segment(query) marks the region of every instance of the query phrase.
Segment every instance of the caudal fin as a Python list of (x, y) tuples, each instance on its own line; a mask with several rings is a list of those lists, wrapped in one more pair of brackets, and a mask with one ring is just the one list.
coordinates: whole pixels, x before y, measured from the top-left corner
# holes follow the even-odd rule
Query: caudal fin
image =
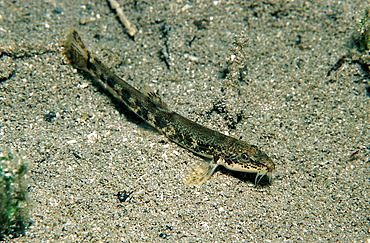
[(88, 71), (87, 66), (87, 65), (89, 61), (89, 52), (86, 48), (81, 39), (79, 35), (75, 29), (71, 29), (67, 34), (66, 39), (64, 43), (64, 53), (70, 62), (70, 63), (74, 68), (82, 70)]

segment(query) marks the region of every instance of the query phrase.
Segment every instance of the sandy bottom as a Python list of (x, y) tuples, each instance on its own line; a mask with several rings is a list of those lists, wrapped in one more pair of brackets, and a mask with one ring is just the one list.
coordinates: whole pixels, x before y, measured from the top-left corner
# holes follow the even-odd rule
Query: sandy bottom
[[(370, 143), (369, 95), (366, 90), (369, 75), (358, 62), (347, 62), (327, 76), (328, 72), (341, 57), (349, 52), (350, 44), (366, 5), (366, 1), (278, 1), (161, 1), (129, 1), (125, 6), (125, 14), (139, 30), (133, 41), (118, 21), (106, 1), (31, 1), (26, 5), (21, 1), (0, 1), (0, 147), (11, 147), (27, 156), (30, 172), (29, 194), (33, 201), (32, 218), (34, 222), (26, 236), (11, 240), (15, 242), (203, 242), (354, 242), (369, 241), (370, 185)], [(201, 186), (185, 186), (184, 181), (194, 166), (203, 159), (170, 142), (91, 84), (91, 80), (74, 71), (63, 56), (61, 44), (65, 34), (72, 26), (76, 28), (90, 50), (116, 73), (137, 88), (148, 85), (158, 92), (173, 110), (203, 125), (256, 145), (274, 159), (277, 168), (271, 186), (255, 188), (253, 175), (247, 178), (222, 170)]]

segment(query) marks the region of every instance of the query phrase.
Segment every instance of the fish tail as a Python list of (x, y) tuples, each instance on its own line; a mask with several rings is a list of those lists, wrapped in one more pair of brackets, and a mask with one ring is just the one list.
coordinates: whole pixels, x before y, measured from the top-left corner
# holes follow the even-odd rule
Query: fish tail
[(67, 34), (66, 39), (64, 43), (64, 53), (67, 58), (70, 62), (70, 63), (74, 68), (86, 71), (88, 71), (88, 65), (90, 57), (90, 53), (89, 52), (86, 48), (79, 35), (75, 29), (71, 29)]

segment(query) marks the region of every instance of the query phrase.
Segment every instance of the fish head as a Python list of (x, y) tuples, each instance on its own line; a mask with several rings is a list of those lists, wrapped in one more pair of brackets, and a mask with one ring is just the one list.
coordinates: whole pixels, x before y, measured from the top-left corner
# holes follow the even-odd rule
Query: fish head
[(230, 170), (241, 172), (257, 173), (255, 181), (255, 184), (258, 184), (262, 178), (266, 175), (271, 183), (272, 179), (272, 174), (275, 169), (275, 165), (271, 158), (267, 156), (264, 152), (260, 151), (256, 146), (247, 144), (245, 142), (238, 140), (232, 148), (221, 156), (220, 157), (219, 164), (225, 167)]

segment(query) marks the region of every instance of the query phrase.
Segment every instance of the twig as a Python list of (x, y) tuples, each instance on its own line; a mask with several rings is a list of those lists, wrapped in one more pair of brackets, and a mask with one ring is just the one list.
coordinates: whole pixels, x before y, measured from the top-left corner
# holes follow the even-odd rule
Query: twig
[(137, 30), (129, 21), (124, 14), (123, 10), (120, 6), (116, 0), (108, 0), (108, 1), (111, 6), (111, 8), (115, 10), (116, 11), (119, 18), (122, 24), (127, 28), (128, 32), (128, 34), (132, 37), (134, 37), (137, 31)]

